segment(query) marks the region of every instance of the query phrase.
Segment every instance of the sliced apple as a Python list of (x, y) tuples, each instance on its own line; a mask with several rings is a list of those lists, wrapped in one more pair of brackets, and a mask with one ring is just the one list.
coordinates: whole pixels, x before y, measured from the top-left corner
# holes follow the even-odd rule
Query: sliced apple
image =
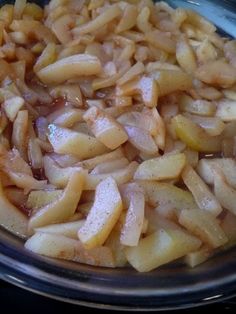
[(128, 136), (123, 126), (119, 123), (111, 116), (104, 111), (96, 107), (92, 107), (87, 110), (83, 117), (87, 123), (92, 132), (98, 140), (110, 149), (115, 149), (117, 148), (128, 140)]
[(155, 207), (161, 204), (167, 204), (171, 207), (175, 208), (179, 210), (196, 208), (198, 207), (191, 193), (190, 192), (177, 187), (169, 183), (164, 183), (145, 181), (140, 181), (139, 183), (143, 188), (145, 192), (145, 197), (147, 202), (151, 205)]
[(26, 207), (30, 209), (38, 209), (45, 206), (59, 198), (62, 195), (63, 191), (64, 190), (35, 190), (37, 191), (32, 191), (30, 192), (26, 203)]
[(204, 246), (198, 250), (194, 252), (189, 253), (185, 256), (184, 261), (187, 265), (193, 268), (201, 264), (209, 259), (213, 254), (212, 249), (206, 246)]
[(28, 231), (27, 233), (28, 220), (26, 216), (18, 209), (13, 205), (11, 204), (4, 194), (1, 182), (0, 183), (0, 225), (9, 231), (18, 236), (22, 238), (27, 238), (27, 237)]
[(223, 230), (220, 226), (218, 221), (213, 215), (208, 212), (204, 210), (198, 209), (192, 209), (188, 210), (182, 210), (179, 217), (179, 223), (187, 229), (191, 233), (195, 235), (203, 241), (204, 243), (213, 248), (219, 247), (227, 243), (228, 239)]
[(122, 209), (122, 202), (120, 194), (117, 185), (115, 181), (112, 177), (109, 177), (104, 180), (100, 182), (96, 189), (95, 200), (93, 205), (88, 215), (84, 224), (78, 233), (78, 237), (83, 244), (85, 248), (90, 249), (101, 246), (105, 242), (114, 226), (117, 222), (120, 216)]
[(124, 193), (126, 198), (128, 198), (129, 206), (125, 218), (124, 224), (121, 230), (121, 234), (120, 239), (121, 244), (128, 246), (137, 246), (141, 235), (144, 221), (144, 212), (145, 202), (144, 193), (142, 189), (137, 183), (132, 183), (125, 186), (122, 191), (122, 197)]
[(211, 192), (209, 188), (206, 184), (191, 166), (187, 165), (189, 166), (186, 166), (182, 173), (182, 178), (185, 184), (192, 193), (198, 206), (198, 207), (211, 213), (212, 215), (217, 216), (222, 212), (222, 208), (219, 202), (217, 197)]
[(151, 159), (147, 160), (140, 164), (136, 172), (135, 171), (134, 179), (139, 180), (161, 180), (178, 178), (186, 163), (186, 157), (184, 154), (180, 153), (179, 154), (167, 155), (153, 159)]
[(172, 120), (178, 138), (188, 145), (191, 149), (201, 152), (217, 152), (221, 151), (221, 144), (222, 140), (220, 136), (211, 136), (204, 131), (204, 129), (199, 126), (198, 125), (182, 115), (178, 114), (180, 115), (175, 116)]
[(198, 164), (197, 170), (200, 175), (206, 183), (211, 184), (213, 185), (214, 181), (214, 169), (215, 167), (220, 168), (224, 175), (226, 180), (230, 186), (231, 185), (234, 188), (236, 188), (236, 161), (232, 158), (216, 158), (212, 159), (201, 159)]
[(79, 171), (83, 168), (79, 167), (67, 167), (63, 168), (59, 167), (57, 163), (50, 157), (46, 155), (43, 158), (43, 163), (44, 167), (45, 175), (48, 178), (49, 182), (59, 188), (64, 188), (68, 182), (69, 178), (75, 171)]
[(113, 178), (116, 182), (118, 185), (127, 183), (133, 179), (133, 177), (138, 165), (138, 163), (134, 161), (135, 162), (132, 162), (127, 166), (125, 168), (119, 169), (113, 172), (100, 174), (88, 174), (86, 179), (85, 190), (95, 190), (98, 184), (109, 176)]
[(45, 233), (38, 232), (27, 240), (25, 244), (26, 249), (35, 253), (46, 256), (51, 257), (68, 260), (95, 266), (108, 267), (115, 267), (114, 258), (111, 249), (107, 247), (100, 247), (87, 251), (79, 241), (74, 239), (69, 238), (62, 235)]
[(91, 170), (101, 163), (106, 162), (112, 161), (123, 158), (124, 156), (124, 154), (121, 148), (119, 148), (111, 152), (97, 156), (93, 158), (79, 162), (77, 165), (86, 169)]
[(130, 247), (125, 249), (126, 256), (128, 261), (134, 268), (140, 272), (147, 272), (152, 270), (160, 266), (175, 260), (189, 253), (198, 249), (201, 245), (201, 241), (197, 238), (180, 229), (166, 229), (161, 229), (141, 240), (140, 241), (138, 247)]
[(214, 173), (214, 192), (218, 200), (223, 207), (229, 210), (232, 214), (236, 215), (236, 190), (229, 185), (226, 181), (224, 176), (222, 172), (217, 169)]
[(231, 121), (235, 121), (236, 117), (236, 101), (227, 99), (223, 99), (219, 101), (218, 100), (217, 107), (216, 116), (218, 117), (223, 121), (227, 122)]
[(43, 83), (48, 85), (53, 84), (59, 84), (64, 82), (70, 79), (77, 78), (83, 76), (89, 76), (99, 74), (101, 71), (101, 64), (98, 58), (94, 56), (87, 54), (78, 54), (72, 56), (66, 57), (55, 62), (41, 69), (36, 73), (39, 78)]
[(77, 240), (78, 238), (77, 233), (78, 235), (78, 230), (81, 228), (84, 223), (85, 220), (81, 219), (81, 220), (56, 224), (49, 225), (44, 227), (38, 228), (35, 229), (36, 232), (53, 234), (62, 235)]
[(13, 122), (17, 115), (19, 110), (24, 106), (24, 100), (22, 97), (16, 96), (11, 98), (10, 98), (4, 101), (6, 102), (3, 103), (3, 107), (5, 111), (7, 116), (11, 122)]
[(107, 148), (95, 138), (82, 133), (73, 131), (66, 128), (63, 128), (53, 124), (49, 124), (49, 132), (48, 137), (50, 142), (53, 147), (55, 152), (61, 154), (70, 154), (75, 155), (82, 159), (86, 158), (90, 158), (104, 153), (107, 151)]
[(45, 206), (40, 208), (29, 220), (29, 229), (33, 229), (35, 228), (44, 226), (49, 224), (63, 222), (74, 214), (79, 201), (84, 186), (85, 176), (84, 171), (77, 171), (72, 174), (66, 187), (61, 196), (60, 196), (54, 201)]

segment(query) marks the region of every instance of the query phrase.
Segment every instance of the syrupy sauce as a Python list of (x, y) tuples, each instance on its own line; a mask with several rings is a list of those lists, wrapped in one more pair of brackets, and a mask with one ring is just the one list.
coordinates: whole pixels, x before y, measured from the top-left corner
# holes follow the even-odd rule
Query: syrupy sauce
[(32, 169), (33, 175), (33, 177), (37, 180), (47, 180), (47, 177), (45, 175), (44, 169), (42, 168), (38, 169)]
[(221, 158), (223, 158), (223, 154), (222, 152), (210, 153), (201, 153), (200, 151), (199, 156), (199, 160), (204, 159), (202, 158), (206, 159)]
[(17, 208), (24, 214), (28, 217), (30, 217), (32, 212), (32, 209), (30, 209), (24, 204), (21, 205), (17, 207)]

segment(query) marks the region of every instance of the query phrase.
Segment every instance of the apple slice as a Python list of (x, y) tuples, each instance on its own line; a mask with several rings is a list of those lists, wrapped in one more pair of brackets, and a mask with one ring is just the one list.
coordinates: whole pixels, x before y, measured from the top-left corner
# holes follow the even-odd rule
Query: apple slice
[(111, 116), (104, 111), (96, 107), (92, 107), (87, 110), (83, 117), (87, 123), (92, 132), (98, 140), (110, 149), (115, 149), (117, 148), (128, 140), (128, 136), (123, 126), (119, 123)]
[(113, 254), (110, 248), (106, 247), (99, 247), (88, 251), (84, 249), (83, 245), (77, 240), (66, 237), (62, 235), (37, 232), (37, 233), (27, 240), (25, 244), (25, 248), (35, 253), (46, 256), (51, 257), (82, 263), (95, 266), (108, 267), (115, 267)]
[(147, 272), (152, 270), (164, 264), (168, 263), (186, 255), (188, 253), (196, 250), (201, 246), (201, 241), (197, 238), (180, 229), (159, 229), (159, 230), (143, 239), (139, 243), (138, 247), (130, 247), (125, 249), (126, 256), (128, 261), (134, 268), (140, 272)]
[(221, 205), (226, 209), (228, 209), (232, 214), (236, 215), (236, 190), (226, 183), (226, 181), (222, 171), (217, 169), (214, 173), (214, 192)]
[(196, 202), (200, 208), (207, 211), (211, 213), (212, 215), (217, 216), (222, 212), (222, 208), (219, 202), (217, 197), (211, 192), (209, 188), (206, 184), (191, 166), (187, 165), (189, 166), (186, 166), (182, 174), (182, 178), (185, 184), (192, 193), (194, 197)]
[(117, 222), (120, 216), (123, 207), (121, 197), (117, 185), (115, 181), (112, 177), (109, 177), (100, 182), (96, 189), (95, 200), (93, 205), (87, 216), (85, 223), (79, 231), (78, 236), (80, 240), (83, 244), (86, 249), (90, 249), (101, 246), (105, 242), (114, 226)]
[(60, 127), (54, 124), (49, 124), (49, 131), (48, 138), (55, 152), (61, 154), (70, 154), (75, 155), (82, 159), (94, 157), (101, 154), (105, 153), (108, 149), (94, 137), (79, 132), (73, 131), (69, 129)]
[(228, 239), (223, 230), (220, 226), (218, 221), (213, 215), (208, 212), (204, 210), (198, 209), (193, 209), (189, 210), (182, 210), (179, 217), (179, 223), (186, 228), (190, 232), (198, 237), (206, 244), (211, 247), (216, 248), (221, 246), (227, 243)]
[(145, 192), (145, 196), (146, 200), (151, 206), (155, 207), (159, 205), (159, 204), (164, 205), (169, 205), (170, 208), (176, 208), (177, 210), (197, 208), (198, 207), (191, 193), (175, 186), (169, 183), (164, 183), (145, 181), (140, 181), (139, 183), (143, 188)]
[(82, 226), (83, 225), (85, 220), (81, 219), (81, 220), (56, 224), (49, 225), (44, 227), (38, 228), (35, 229), (36, 232), (54, 234), (61, 235), (74, 239), (78, 239), (77, 235), (78, 231)]
[(27, 238), (27, 234), (28, 234), (27, 230), (28, 220), (26, 216), (19, 210), (13, 205), (10, 203), (4, 194), (1, 182), (0, 183), (0, 225), (14, 234), (22, 238)]
[(137, 246), (141, 235), (144, 221), (144, 212), (145, 202), (144, 193), (142, 189), (137, 183), (131, 183), (122, 188), (122, 198), (127, 198), (129, 203), (128, 210), (126, 214), (124, 224), (122, 228), (121, 233), (120, 240), (121, 244), (128, 246)]
[(30, 209), (38, 209), (54, 201), (62, 195), (63, 191), (61, 190), (46, 190), (48, 191), (42, 190), (35, 190), (37, 191), (32, 191), (30, 192), (26, 203), (26, 207)]
[(59, 197), (52, 202), (39, 209), (29, 220), (29, 229), (33, 229), (35, 228), (44, 226), (49, 224), (62, 222), (69, 218), (74, 214), (79, 201), (84, 186), (85, 178), (85, 171), (77, 171), (72, 174), (65, 189), (60, 197)]
[(134, 176), (134, 179), (139, 180), (158, 180), (173, 179), (178, 178), (186, 163), (186, 158), (185, 154), (179, 153), (180, 154), (166, 155), (152, 159), (147, 160), (140, 164)]
[(39, 70), (36, 74), (41, 81), (45, 84), (49, 85), (50, 84), (59, 84), (64, 82), (70, 79), (77, 78), (81, 76), (87, 76), (99, 74), (101, 71), (101, 64), (98, 58), (94, 56), (87, 54), (76, 54), (78, 55), (73, 55), (59, 60)]
[(178, 114), (180, 115), (175, 116), (172, 120), (176, 133), (179, 139), (188, 145), (188, 147), (194, 150), (207, 153), (208, 152), (217, 152), (221, 151), (221, 146), (222, 138), (219, 136), (210, 136), (205, 130), (195, 123), (186, 117), (182, 115)]

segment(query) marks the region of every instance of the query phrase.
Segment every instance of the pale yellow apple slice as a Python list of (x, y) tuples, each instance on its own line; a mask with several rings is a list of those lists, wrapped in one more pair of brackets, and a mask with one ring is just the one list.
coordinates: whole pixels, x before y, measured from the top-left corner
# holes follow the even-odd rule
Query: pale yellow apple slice
[(188, 210), (182, 210), (179, 217), (179, 223), (183, 226), (193, 234), (200, 238), (204, 243), (211, 247), (216, 248), (221, 246), (227, 243), (228, 239), (223, 230), (220, 226), (218, 221), (213, 215), (208, 212), (204, 210), (198, 209), (192, 209)]
[(171, 179), (178, 178), (186, 163), (186, 158), (185, 154), (179, 153), (180, 154), (163, 155), (165, 156), (154, 158), (156, 159), (150, 159), (145, 161), (141, 164), (139, 166), (134, 176), (134, 179), (141, 180), (158, 180)]
[(64, 190), (36, 190), (30, 192), (26, 203), (26, 207), (30, 209), (38, 209), (54, 201), (62, 195), (63, 191)]
[(159, 229), (159, 230), (143, 239), (139, 243), (138, 247), (130, 247), (125, 249), (126, 256), (128, 261), (134, 268), (140, 272), (147, 272), (152, 270), (160, 266), (175, 260), (185, 255), (190, 252), (197, 250), (201, 246), (201, 241), (197, 238), (180, 229)]
[(78, 234), (78, 230), (81, 228), (84, 223), (85, 220), (81, 219), (81, 220), (69, 222), (62, 223), (58, 224), (54, 224), (39, 228), (36, 228), (35, 231), (38, 232), (43, 233), (47, 233), (61, 235), (71, 238), (76, 239), (78, 239), (77, 234)]
[(121, 197), (117, 185), (115, 181), (112, 177), (108, 177), (99, 183), (96, 189), (95, 200), (93, 205), (87, 216), (85, 223), (79, 231), (78, 236), (80, 240), (83, 244), (85, 248), (90, 249), (101, 246), (105, 242), (114, 226), (117, 222), (120, 216), (123, 207)]
[(85, 179), (85, 175), (84, 171), (77, 171), (72, 174), (65, 189), (60, 197), (59, 197), (52, 202), (39, 209), (29, 220), (29, 229), (33, 229), (35, 228), (44, 226), (49, 224), (62, 222), (69, 218), (74, 214), (80, 198), (84, 185)]
[(98, 58), (94, 56), (87, 54), (79, 54), (77, 55), (70, 56), (59, 60), (39, 70), (36, 74), (39, 78), (44, 84), (59, 84), (64, 82), (70, 79), (77, 78), (81, 76), (87, 76), (99, 74), (101, 71), (101, 64)]
[(191, 193), (175, 186), (169, 183), (165, 183), (145, 181), (141, 181), (139, 184), (142, 186), (145, 192), (145, 196), (146, 200), (150, 205), (155, 207), (159, 205), (159, 204), (164, 205), (169, 205), (170, 208), (175, 208), (178, 210), (196, 208), (198, 207)]
[(222, 209), (222, 208), (217, 198), (210, 190), (208, 186), (206, 184), (191, 166), (187, 165), (189, 166), (186, 166), (182, 174), (182, 178), (185, 184), (192, 193), (199, 208), (200, 208), (209, 212), (215, 216), (219, 215), (221, 213)]
[(121, 244), (128, 246), (137, 246), (141, 235), (144, 221), (144, 212), (145, 202), (144, 193), (142, 189), (138, 184), (134, 183), (130, 183), (125, 186), (122, 190), (122, 196), (128, 199), (129, 204), (127, 212), (125, 218), (124, 224), (121, 230), (121, 234), (120, 239)]
[(105, 153), (108, 149), (94, 137), (85, 134), (80, 132), (73, 131), (69, 129), (60, 127), (54, 124), (49, 124), (49, 131), (48, 138), (55, 152), (61, 154), (70, 154), (75, 155), (82, 159), (94, 157), (101, 154)]
[(119, 123), (113, 117), (102, 110), (96, 107), (92, 107), (87, 110), (83, 117), (87, 123), (92, 132), (98, 140), (110, 149), (115, 149), (117, 148), (128, 140), (128, 136), (123, 126)]
[(113, 254), (110, 248), (106, 247), (100, 247), (87, 251), (79, 241), (74, 239), (69, 238), (62, 235), (37, 232), (37, 233), (27, 240), (25, 244), (25, 248), (35, 253), (50, 257), (68, 260), (91, 265), (95, 266), (108, 267), (115, 267)]
[(27, 231), (28, 219), (22, 212), (9, 202), (5, 195), (3, 191), (1, 181), (0, 183), (0, 226), (1, 226), (18, 236), (22, 238), (26, 238), (27, 236)]

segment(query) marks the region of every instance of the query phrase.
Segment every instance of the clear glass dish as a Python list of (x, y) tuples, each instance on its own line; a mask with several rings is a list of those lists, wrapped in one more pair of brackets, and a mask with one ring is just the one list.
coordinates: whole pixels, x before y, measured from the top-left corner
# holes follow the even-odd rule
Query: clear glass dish
[[(68, 302), (95, 307), (121, 310), (125, 309), (134, 310), (162, 310), (184, 308), (203, 305), (225, 299), (236, 295), (236, 273), (235, 269), (236, 253), (235, 249), (217, 256), (195, 269), (189, 269), (180, 264), (171, 264), (149, 273), (138, 273), (131, 269), (109, 269), (99, 268), (62, 261), (57, 261), (32, 254), (24, 249), (22, 241), (0, 228), (0, 278), (18, 286), (41, 294)], [(219, 27), (220, 31), (236, 38), (236, 1), (232, 0), (217, 1), (199, 0), (168, 0), (172, 6), (179, 6), (192, 8), (211, 20)], [(42, 4), (45, 1), (35, 1)], [(11, 1), (0, 1), (2, 3)]]

